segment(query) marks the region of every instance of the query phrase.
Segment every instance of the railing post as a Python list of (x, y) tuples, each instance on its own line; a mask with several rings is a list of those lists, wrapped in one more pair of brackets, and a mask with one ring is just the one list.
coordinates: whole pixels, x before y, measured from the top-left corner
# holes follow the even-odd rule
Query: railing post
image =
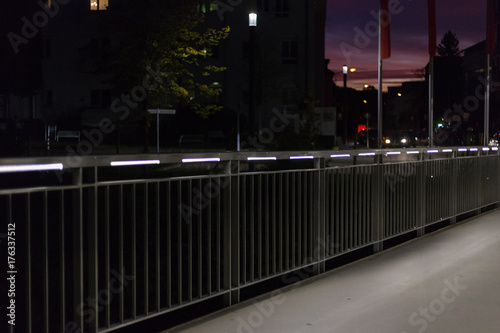
[(458, 189), (458, 176), (459, 178), (458, 171), (458, 162), (459, 162), (456, 157), (456, 151), (454, 151), (452, 157), (451, 161), (452, 165), (451, 186), (451, 202), (452, 216), (450, 220), (450, 224), (455, 224), (457, 220), (458, 210), (458, 193), (457, 195)]
[(86, 208), (87, 212), (87, 217), (88, 239), (87, 238), (88, 250), (87, 254), (88, 260), (88, 279), (87, 283), (89, 296), (88, 300), (89, 304), (84, 304), (95, 311), (95, 316), (91, 316), (87, 320), (89, 327), (89, 332), (93, 333), (98, 331), (99, 306), (98, 301), (99, 297), (98, 292), (98, 258), (97, 260), (98, 252), (98, 244), (97, 240), (98, 236), (97, 223), (98, 215), (97, 211), (98, 207), (97, 198), (96, 172), (97, 168), (94, 167), (90, 170), (93, 171), (92, 179), (93, 177), (94, 186), (88, 189), (87, 198), (87, 204)]
[(422, 237), (425, 233), (426, 206), (426, 183), (425, 185), (426, 177), (426, 163), (428, 163), (424, 161), (424, 154), (422, 151), (419, 155), (419, 161), (417, 169), (417, 191), (416, 196), (417, 200), (417, 205), (416, 209), (417, 213), (416, 219), (417, 217), (417, 237)]
[(372, 197), (372, 210), (371, 208), (372, 216), (372, 239), (374, 243), (373, 250), (374, 254), (382, 251), (383, 247), (384, 223), (384, 202), (385, 198), (384, 183), (384, 170), (382, 162), (382, 155), (376, 155), (375, 160), (377, 164), (374, 168), (373, 186)]
[(73, 169), (73, 184), (79, 187), (73, 190), (73, 211), (72, 222), (73, 228), (72, 232), (73, 236), (73, 283), (73, 317), (75, 325), (77, 326), (72, 328), (80, 329), (84, 333), (84, 325), (83, 310), (82, 308), (84, 299), (83, 272), (83, 220), (82, 184), (83, 172), (82, 168)]
[(315, 228), (313, 238), (314, 243), (313, 250), (314, 251), (313, 256), (315, 264), (314, 267), (314, 274), (317, 275), (325, 272), (325, 263), (323, 259), (326, 257), (326, 240), (320, 238), (326, 236), (325, 227), (325, 216), (326, 212), (325, 195), (325, 176), (324, 159), (318, 159), (320, 158), (314, 160), (314, 167), (317, 171), (315, 173), (313, 188), (314, 189), (313, 198), (313, 202), (316, 203), (315, 210), (314, 222)]
[(224, 302), (226, 306), (230, 306), (239, 303), (240, 299), (240, 290), (239, 286), (240, 276), (240, 246), (239, 241), (240, 237), (239, 222), (239, 204), (240, 200), (239, 191), (239, 161), (234, 160), (227, 163), (225, 173), (227, 174), (229, 185), (223, 189), (225, 193), (224, 198), (224, 251), (224, 278), (223, 283), (224, 289), (228, 290), (224, 298)]

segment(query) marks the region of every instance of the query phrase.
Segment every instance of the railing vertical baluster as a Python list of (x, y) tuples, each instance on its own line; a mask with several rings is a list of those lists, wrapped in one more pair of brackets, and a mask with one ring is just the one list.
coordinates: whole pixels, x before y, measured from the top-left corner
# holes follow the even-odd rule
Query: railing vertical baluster
[(262, 181), (263, 175), (261, 174), (256, 175), (257, 183), (257, 195), (256, 199), (257, 207), (257, 216), (256, 220), (257, 226), (257, 278), (259, 279), (263, 278), (263, 255), (264, 257), (263, 248), (263, 237), (264, 239), (263, 230), (263, 209), (262, 205), (263, 197), (263, 190)]
[(172, 225), (173, 221), (172, 216), (173, 213), (172, 208), (172, 202), (173, 198), (172, 191), (172, 181), (167, 181), (166, 186), (166, 242), (167, 251), (166, 256), (167, 261), (166, 264), (166, 277), (167, 281), (166, 285), (167, 299), (167, 309), (170, 309), (172, 306), (172, 269), (173, 271), (172, 262)]
[(43, 239), (44, 255), (43, 262), (44, 266), (43, 271), (43, 282), (44, 304), (44, 331), (48, 333), (49, 331), (50, 322), (49, 318), (50, 314), (49, 291), (49, 239), (48, 226), (49, 222), (48, 213), (48, 192), (44, 190), (43, 195), (43, 216), (42, 220), (43, 228)]
[[(60, 232), (60, 237), (59, 241), (60, 245), (60, 251), (59, 255), (60, 265), (59, 267), (60, 271), (60, 307), (60, 317), (59, 315), (60, 324), (59, 329), (64, 332), (66, 324), (66, 303), (65, 294), (66, 290), (65, 273), (66, 269), (65, 264), (65, 204), (65, 193), (62, 189), (60, 192), (59, 212)], [(11, 208), (11, 202), (8, 207)], [(9, 201), (11, 197), (9, 194)], [(9, 214), (11, 217), (11, 212)]]
[(242, 175), (238, 175), (238, 181), (241, 185), (241, 197), (240, 201), (241, 205), (241, 227), (242, 231), (241, 236), (242, 243), (241, 252), (242, 264), (241, 262), (242, 271), (241, 282), (246, 283), (248, 280), (248, 264), (247, 259), (249, 251), (248, 248), (247, 239), (248, 235), (247, 218), (248, 205), (247, 194), (248, 176)]
[[(129, 192), (131, 203), (131, 224), (130, 237), (132, 246), (131, 247), (132, 269), (132, 275), (136, 277), (138, 276), (137, 261), (137, 211), (137, 185), (132, 183), (130, 194)], [(132, 308), (132, 318), (135, 319), (137, 318), (137, 304), (138, 300), (137, 295), (137, 279), (134, 279), (132, 286), (132, 300), (131, 304)]]
[(155, 245), (155, 256), (156, 261), (155, 265), (156, 279), (155, 283), (156, 295), (156, 307), (155, 311), (159, 312), (161, 308), (161, 290), (162, 292), (161, 283), (161, 245), (161, 237), (160, 218), (161, 220), (160, 209), (161, 206), (160, 201), (160, 183), (156, 181), (154, 185), (155, 195), (154, 205), (155, 217), (155, 230), (156, 234)]
[[(124, 206), (124, 185), (120, 184), (118, 187), (118, 196), (119, 208), (118, 212), (119, 216), (118, 226), (119, 230), (118, 231), (119, 242), (118, 249), (119, 247), (118, 253), (118, 257), (119, 265), (118, 269), (120, 274), (124, 274), (125, 267), (124, 266), (124, 225), (125, 221)], [(125, 296), (123, 288), (119, 295), (119, 321), (120, 323), (124, 321), (124, 312)], [(132, 272), (133, 276), (135, 276), (135, 272)]]
[[(79, 187), (73, 191), (73, 215), (72, 219), (73, 225), (73, 294), (73, 315), (74, 321), (80, 329), (84, 330), (84, 317), (80, 314), (79, 310), (84, 301), (83, 270), (83, 266), (84, 262), (83, 257), (83, 220), (82, 185), (82, 168), (73, 170), (73, 184)], [(31, 315), (30, 313), (29, 326), (31, 325)], [(31, 327), (30, 327), (29, 332), (31, 332)]]

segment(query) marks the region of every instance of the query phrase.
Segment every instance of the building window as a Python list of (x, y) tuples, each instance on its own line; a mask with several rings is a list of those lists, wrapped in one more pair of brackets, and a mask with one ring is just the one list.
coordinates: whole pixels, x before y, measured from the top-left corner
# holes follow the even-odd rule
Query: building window
[(283, 41), (282, 44), (282, 63), (285, 64), (297, 64), (298, 54), (298, 42), (296, 41)]
[(282, 92), (282, 104), (285, 105), (297, 105), (298, 103), (298, 93), (297, 89), (293, 88), (285, 88)]
[[(198, 6), (198, 12), (203, 13), (211, 12), (220, 10), (219, 9), (219, 6), (216, 1), (210, 1), (210, 2), (207, 6), (206, 0), (200, 0)], [(208, 11), (207, 9), (208, 7)]]
[(258, 0), (258, 12), (262, 13), (269, 12), (270, 10), (270, 0)]
[(289, 17), (289, 0), (276, 0), (276, 7), (275, 16), (278, 17)]
[(109, 107), (111, 104), (111, 91), (108, 89), (93, 89), (92, 91), (91, 89), (90, 100), (90, 106), (95, 107)]
[(109, 6), (108, 1), (110, 0), (90, 0), (90, 10), (107, 10), (108, 4)]

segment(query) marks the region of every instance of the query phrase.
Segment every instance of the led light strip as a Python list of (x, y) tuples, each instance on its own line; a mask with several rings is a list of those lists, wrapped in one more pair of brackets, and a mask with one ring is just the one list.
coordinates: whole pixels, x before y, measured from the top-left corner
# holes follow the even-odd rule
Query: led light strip
[(447, 153), (451, 153), (454, 151), (451, 149), (445, 149), (441, 152)]
[(357, 156), (374, 156), (377, 154), (373, 153), (361, 153)]
[(19, 172), (39, 171), (62, 170), (63, 168), (63, 164), (61, 163), (53, 163), (49, 164), (38, 164), (16, 165), (4, 165), (0, 166), (0, 173)]
[(500, 149), (497, 147), (492, 147), (492, 151), (497, 151)]
[(387, 155), (401, 155), (401, 152), (388, 152)]
[(351, 157), (351, 155), (349, 154), (335, 154), (337, 155), (332, 155), (329, 157), (334, 158), (342, 158)]
[(421, 152), (417, 151), (408, 151), (407, 154), (418, 154)]
[(187, 159), (182, 159), (182, 162), (185, 163), (195, 163), (212, 162), (219, 162), (222, 160), (219, 158), (185, 158)]
[(485, 151), (490, 151), (490, 148), (486, 147), (483, 147), (482, 150)]
[(439, 150), (429, 150), (426, 152), (430, 154), (435, 153), (439, 153)]
[(247, 160), (250, 161), (276, 161), (277, 159), (277, 158), (273, 156), (271, 157), (247, 157)]
[(461, 148), (457, 151), (462, 152), (467, 152), (467, 149), (465, 148)]
[(292, 160), (308, 159), (314, 159), (314, 156), (290, 156), (289, 159)]
[(160, 161), (158, 160), (138, 160), (134, 161), (113, 161), (109, 164), (112, 166), (130, 166), (145, 165), (149, 165), (160, 164)]
[(479, 150), (476, 148), (470, 148), (470, 151), (472, 152), (476, 152)]

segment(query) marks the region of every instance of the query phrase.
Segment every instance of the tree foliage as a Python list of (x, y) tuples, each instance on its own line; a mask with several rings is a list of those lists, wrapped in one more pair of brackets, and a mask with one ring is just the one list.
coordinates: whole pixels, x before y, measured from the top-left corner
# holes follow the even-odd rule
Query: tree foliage
[(437, 47), (438, 54), (443, 57), (458, 57), (460, 53), (459, 46), (459, 40), (455, 33), (449, 31), (445, 33), (445, 34), (441, 40), (441, 42)]
[(149, 89), (146, 104), (164, 107), (188, 107), (204, 118), (221, 109), (214, 101), (221, 92), (220, 88), (208, 84), (210, 75), (226, 70), (225, 68), (214, 64), (210, 59), (214, 50), (229, 34), (229, 27), (218, 30), (206, 27), (204, 14), (197, 10), (198, 2), (193, 0), (175, 1), (166, 1), (144, 0), (140, 1), (122, 0), (112, 7), (110, 12), (114, 14), (113, 26), (120, 32), (125, 32), (126, 36), (121, 42), (114, 64), (117, 73), (115, 80), (124, 92), (142, 82), (153, 70), (159, 77), (158, 84)]

